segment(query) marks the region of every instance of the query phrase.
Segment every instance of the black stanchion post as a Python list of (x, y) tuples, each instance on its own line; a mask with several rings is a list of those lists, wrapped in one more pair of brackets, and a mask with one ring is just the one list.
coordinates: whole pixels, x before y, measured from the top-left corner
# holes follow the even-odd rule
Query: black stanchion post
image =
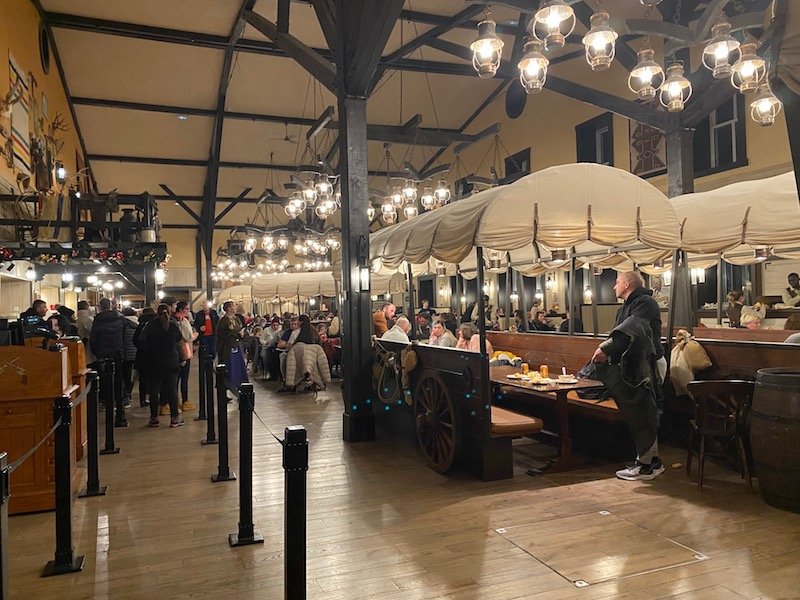
[(207, 432), (205, 439), (201, 440), (202, 445), (218, 444), (216, 433), (216, 429), (215, 410), (214, 405), (215, 401), (214, 386), (214, 378), (213, 357), (206, 356), (205, 381), (206, 414)]
[(54, 415), (54, 424), (58, 425), (55, 430), (54, 438), (55, 464), (55, 487), (56, 547), (54, 560), (48, 562), (43, 571), (43, 577), (76, 572), (82, 570), (84, 562), (84, 556), (75, 556), (72, 540), (72, 525), (71, 454), (71, 441), (70, 437), (72, 402), (68, 396), (63, 396), (56, 399), (53, 411)]
[(263, 543), (264, 539), (260, 533), (254, 530), (253, 515), (253, 487), (252, 483), (253, 459), (253, 445), (252, 441), (253, 431), (254, 391), (251, 383), (242, 383), (239, 389), (239, 421), (240, 425), (239, 442), (240, 471), (239, 476), (239, 515), (238, 532), (229, 534), (229, 543), (231, 547)]
[(306, 428), (299, 426), (290, 426), (285, 429), (283, 448), (283, 467), (285, 471), (284, 525), (285, 583), (285, 600), (306, 599), (306, 473), (308, 469), (308, 445)]
[(98, 403), (99, 387), (98, 372), (90, 371), (86, 376), (89, 391), (87, 397), (87, 446), (87, 489), (80, 493), (78, 497), (88, 497), (106, 495), (107, 486), (100, 486), (99, 475), (99, 460)]
[(198, 391), (199, 413), (195, 420), (198, 421), (206, 420), (207, 416), (206, 409), (206, 394), (205, 379), (206, 357), (206, 349), (203, 343), (200, 343), (198, 350), (198, 368), (199, 386)]
[(129, 427), (124, 410), (124, 396), (123, 389), (124, 385), (122, 379), (122, 365), (121, 361), (113, 361), (112, 363), (115, 367), (114, 372), (113, 383), (114, 405), (116, 409), (116, 413), (114, 421), (114, 427), (119, 428)]
[(226, 376), (225, 371), (226, 368), (224, 364), (219, 364), (216, 370), (217, 410), (218, 427), (219, 433), (218, 456), (219, 457), (218, 472), (210, 477), (212, 482), (231, 481), (236, 480), (236, 475), (229, 469), (228, 454), (228, 435), (227, 412), (227, 388), (225, 380)]
[(102, 455), (119, 453), (120, 449), (115, 447), (114, 432), (114, 417), (113, 413), (114, 409), (114, 376), (115, 370), (114, 361), (109, 359), (99, 360), (99, 369), (100, 373), (99, 382), (105, 409), (105, 448), (98, 453)]
[(7, 456), (7, 452), (0, 452), (0, 600), (9, 600), (8, 544), (8, 509), (9, 487), (9, 470)]

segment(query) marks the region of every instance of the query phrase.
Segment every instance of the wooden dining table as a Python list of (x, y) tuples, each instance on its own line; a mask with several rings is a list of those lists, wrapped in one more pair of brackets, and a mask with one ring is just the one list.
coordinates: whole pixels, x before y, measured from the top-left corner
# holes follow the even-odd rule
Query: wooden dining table
[(557, 457), (541, 468), (529, 469), (528, 474), (535, 474), (545, 470), (550, 471), (566, 470), (584, 464), (584, 460), (573, 455), (569, 421), (569, 405), (568, 392), (597, 388), (605, 386), (601, 381), (582, 378), (573, 383), (558, 383), (556, 379), (552, 384), (537, 384), (524, 379), (518, 379), (508, 378), (508, 374), (521, 373), (519, 368), (511, 366), (491, 366), (490, 371), (490, 380), (492, 387), (492, 397), (496, 397), (496, 392), (502, 387), (510, 387), (523, 397), (528, 396), (536, 400), (536, 404), (549, 404), (554, 405), (558, 422), (558, 432), (559, 444)]

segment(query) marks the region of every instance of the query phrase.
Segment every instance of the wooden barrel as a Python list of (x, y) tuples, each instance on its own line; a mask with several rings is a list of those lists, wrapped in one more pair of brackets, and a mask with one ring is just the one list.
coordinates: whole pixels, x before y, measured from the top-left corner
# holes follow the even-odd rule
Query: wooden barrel
[(750, 436), (753, 457), (762, 498), (770, 505), (800, 513), (800, 416), (800, 368), (767, 368), (758, 370), (750, 420)]

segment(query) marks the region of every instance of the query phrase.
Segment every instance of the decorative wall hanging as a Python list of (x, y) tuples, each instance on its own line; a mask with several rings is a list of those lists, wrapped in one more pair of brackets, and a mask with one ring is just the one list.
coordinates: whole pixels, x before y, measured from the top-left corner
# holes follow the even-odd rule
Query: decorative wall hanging
[(24, 71), (9, 53), (9, 69), (10, 85), (12, 89), (19, 83), (21, 88), (19, 101), (12, 105), (11, 127), (13, 148), (14, 168), (26, 175), (30, 175), (31, 156), (30, 151), (29, 92), (29, 86)]
[(634, 174), (644, 178), (662, 174), (666, 172), (666, 139), (663, 132), (650, 126), (629, 120), (630, 131), (629, 136), (630, 170)]

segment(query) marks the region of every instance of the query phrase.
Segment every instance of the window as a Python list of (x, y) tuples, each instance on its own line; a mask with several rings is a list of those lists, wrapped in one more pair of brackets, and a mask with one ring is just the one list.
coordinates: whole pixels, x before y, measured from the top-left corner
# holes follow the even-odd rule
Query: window
[(531, 149), (529, 147), (510, 156), (506, 157), (504, 162), (505, 176), (500, 183), (503, 184), (508, 184), (531, 172)]
[(613, 166), (613, 115), (609, 112), (576, 126), (577, 162), (591, 162)]
[(698, 124), (694, 136), (694, 164), (695, 176), (701, 176), (747, 165), (745, 130), (745, 121), (746, 113), (744, 105), (744, 95), (737, 94), (723, 103), (710, 113), (708, 117)]

